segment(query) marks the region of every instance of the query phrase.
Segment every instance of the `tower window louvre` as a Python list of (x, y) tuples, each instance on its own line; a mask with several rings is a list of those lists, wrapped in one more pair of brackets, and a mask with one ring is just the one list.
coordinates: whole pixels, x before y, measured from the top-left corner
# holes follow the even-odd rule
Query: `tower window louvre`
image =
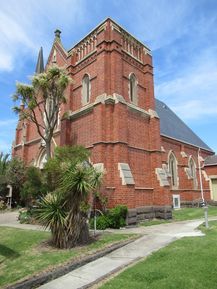
[(89, 75), (85, 74), (82, 80), (82, 103), (83, 105), (87, 104), (90, 100), (90, 80)]
[(129, 93), (130, 101), (134, 103), (135, 104), (137, 104), (137, 81), (136, 76), (132, 73), (131, 75), (130, 73), (129, 82)]

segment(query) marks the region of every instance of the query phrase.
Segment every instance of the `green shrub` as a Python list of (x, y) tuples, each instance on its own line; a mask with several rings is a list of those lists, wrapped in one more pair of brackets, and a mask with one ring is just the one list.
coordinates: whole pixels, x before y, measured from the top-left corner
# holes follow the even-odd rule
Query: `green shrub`
[[(7, 168), (5, 177), (6, 177), (7, 184), (11, 185), (13, 188), (13, 193), (12, 204), (20, 204), (20, 191), (23, 186), (23, 184), (25, 180), (25, 174), (26, 168), (25, 164), (22, 160), (17, 157), (15, 157), (10, 160)], [(7, 191), (8, 193), (8, 188)]]
[(126, 224), (126, 219), (127, 213), (128, 211), (127, 206), (121, 205), (119, 205), (114, 208), (109, 210), (108, 214), (109, 222), (109, 227), (112, 228), (119, 229), (120, 227), (124, 227)]
[(21, 190), (20, 195), (21, 193), (21, 198), (25, 203), (28, 206), (32, 204), (32, 201), (34, 204), (34, 201), (44, 195), (46, 191), (45, 189), (45, 185), (43, 183), (42, 174), (40, 170), (38, 168), (34, 167), (28, 167), (26, 170), (26, 179)]
[(3, 210), (5, 210), (7, 207), (4, 201), (2, 200), (0, 200), (0, 211)]
[[(9, 154), (5, 154), (2, 152), (0, 152), (0, 197), (5, 197), (8, 191), (7, 186), (6, 172), (8, 167), (9, 161)], [(1, 204), (0, 206), (0, 211), (1, 209)]]
[(20, 212), (19, 210), (19, 214), (18, 218), (21, 224), (26, 224), (30, 223), (30, 217), (31, 219), (30, 212), (27, 210), (21, 210)]
[(32, 207), (33, 208), (24, 209), (20, 209), (18, 219), (19, 220), (21, 224), (36, 224), (37, 222), (35, 218), (35, 214), (36, 208)]
[[(107, 215), (100, 215), (102, 216), (98, 216), (96, 219), (96, 229), (99, 230), (104, 230), (110, 226), (110, 224), (109, 219)], [(94, 229), (94, 219), (93, 217), (90, 221), (90, 228), (93, 229)]]
[[(118, 229), (121, 227), (127, 226), (126, 225), (126, 219), (127, 213), (128, 211), (127, 206), (121, 205), (119, 205), (114, 208), (109, 210), (108, 211), (105, 215), (99, 216), (97, 217), (96, 222), (96, 228), (99, 230), (104, 230), (107, 228), (111, 228)], [(93, 229), (94, 227), (94, 219), (93, 217), (90, 221), (90, 228)]]

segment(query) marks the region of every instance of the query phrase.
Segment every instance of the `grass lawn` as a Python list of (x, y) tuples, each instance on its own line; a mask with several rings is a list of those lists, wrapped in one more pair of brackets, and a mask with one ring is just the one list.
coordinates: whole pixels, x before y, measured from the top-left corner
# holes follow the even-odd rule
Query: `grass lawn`
[[(173, 216), (174, 220), (179, 221), (190, 220), (195, 219), (204, 218), (204, 209), (202, 208), (182, 208), (184, 209), (174, 210), (173, 212)], [(208, 209), (208, 217), (217, 216), (217, 206), (209, 206)]]
[[(158, 219), (149, 221), (142, 222), (141, 225), (144, 226), (150, 226), (164, 223), (168, 223), (174, 221), (180, 221), (197, 219), (204, 218), (204, 209), (202, 208), (184, 208), (177, 210), (173, 210), (173, 220), (162, 220)], [(216, 216), (217, 218), (217, 206), (209, 206), (208, 211), (208, 217), (211, 217)]]
[(93, 253), (110, 245), (125, 240), (136, 237), (136, 235), (124, 234), (118, 235), (120, 234), (103, 233), (97, 241), (92, 243), (87, 246), (79, 247), (68, 250), (58, 250), (49, 246), (46, 242), (50, 237), (50, 233), (30, 230), (26, 230), (4, 227), (0, 227), (0, 287), (12, 283), (30, 275), (38, 273), (44, 269), (48, 270), (56, 265)]
[(174, 242), (168, 246), (154, 253), (143, 261), (142, 261), (122, 272), (116, 277), (99, 288), (102, 289), (160, 289), (213, 289), (217, 288), (217, 252), (216, 248), (217, 234), (217, 221), (211, 221), (209, 229), (205, 229), (204, 226), (201, 226), (202, 230), (206, 233), (206, 237), (198, 237), (184, 238)]

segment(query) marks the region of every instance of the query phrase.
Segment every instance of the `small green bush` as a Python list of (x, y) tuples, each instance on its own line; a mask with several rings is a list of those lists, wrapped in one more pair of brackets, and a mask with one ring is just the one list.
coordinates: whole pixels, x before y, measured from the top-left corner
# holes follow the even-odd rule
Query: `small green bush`
[[(99, 230), (104, 230), (107, 228), (111, 228), (118, 229), (122, 227), (126, 226), (126, 218), (128, 210), (126, 206), (122, 205), (119, 205), (114, 208), (109, 210), (108, 211), (105, 215), (99, 216), (97, 217), (96, 222), (96, 228)], [(94, 219), (93, 217), (90, 221), (90, 228), (93, 229), (94, 227)]]
[(32, 207), (31, 208), (25, 209), (20, 209), (18, 219), (19, 220), (21, 224), (36, 224), (37, 222), (35, 218), (35, 216), (36, 208)]
[(114, 208), (109, 210), (108, 214), (109, 222), (109, 227), (112, 228), (119, 229), (120, 227), (124, 227), (126, 224), (126, 218), (128, 210), (127, 206), (121, 205), (119, 205)]
[(5, 210), (7, 207), (4, 201), (2, 200), (0, 200), (0, 211), (3, 210)]
[(19, 213), (19, 214), (18, 218), (21, 224), (25, 224), (30, 223), (30, 218), (31, 218), (30, 214), (28, 210), (21, 210)]
[[(96, 219), (96, 229), (99, 230), (104, 230), (109, 227), (109, 219), (107, 215), (100, 215), (102, 216), (98, 216)], [(93, 217), (90, 221), (90, 228), (93, 229), (94, 229), (94, 219)]]

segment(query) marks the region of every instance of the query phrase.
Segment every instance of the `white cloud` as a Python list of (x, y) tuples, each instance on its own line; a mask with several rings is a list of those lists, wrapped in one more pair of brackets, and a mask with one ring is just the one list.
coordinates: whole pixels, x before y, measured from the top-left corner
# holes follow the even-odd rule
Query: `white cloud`
[(0, 47), (0, 71), (12, 71), (13, 67), (13, 59), (12, 55), (5, 50), (2, 50)]
[(182, 71), (179, 71), (177, 66), (177, 74), (171, 76), (171, 78), (161, 82), (155, 87), (156, 97), (157, 97), (163, 100), (177, 113), (184, 119), (194, 120), (201, 119), (205, 116), (217, 116), (217, 59), (213, 56), (216, 55), (217, 49), (214, 47), (202, 51), (195, 57), (190, 60)]
[(13, 69), (15, 62), (16, 57), (25, 49), (32, 50), (34, 49), (34, 45), (33, 41), (29, 38), (24, 30), (16, 19), (13, 19), (12, 16), (8, 15), (2, 11), (0, 11), (0, 20), (1, 18), (0, 25), (1, 42), (0, 55), (0, 70), (3, 71), (9, 71), (13, 70)]
[[(85, 19), (83, 13), (85, 9), (83, 4), (83, 0), (78, 1), (72, 0), (55, 1), (47, 0), (48, 1), (40, 0), (35, 1), (31, 0), (24, 0), (20, 1), (14, 0), (6, 1), (1, 3), (0, 20), (1, 47), (0, 52), (0, 71), (10, 71), (14, 69), (17, 59), (21, 59), (25, 56), (36, 56), (41, 45), (44, 45), (45, 55), (47, 55), (51, 46), (53, 35), (53, 31), (58, 27), (72, 33), (74, 24), (77, 23), (77, 25), (82, 24)], [(50, 29), (52, 29), (52, 35), (50, 30)]]
[(190, 100), (180, 104), (175, 105), (173, 106), (172, 104), (171, 109), (173, 110), (178, 114), (182, 116), (183, 119), (188, 120), (195, 120), (202, 119), (203, 116), (206, 116), (217, 115), (217, 107), (215, 102), (215, 105), (210, 105), (210, 106), (206, 104), (206, 101), (198, 100)]
[(26, 46), (33, 47), (34, 47), (34, 45), (32, 41), (30, 40), (26, 34), (25, 30), (22, 28), (20, 24), (22, 21), (20, 23), (14, 19), (11, 16), (7, 15), (1, 11), (0, 12), (0, 16), (1, 20), (0, 25), (0, 32), (4, 41), (5, 44), (9, 45), (15, 43), (21, 43)]

